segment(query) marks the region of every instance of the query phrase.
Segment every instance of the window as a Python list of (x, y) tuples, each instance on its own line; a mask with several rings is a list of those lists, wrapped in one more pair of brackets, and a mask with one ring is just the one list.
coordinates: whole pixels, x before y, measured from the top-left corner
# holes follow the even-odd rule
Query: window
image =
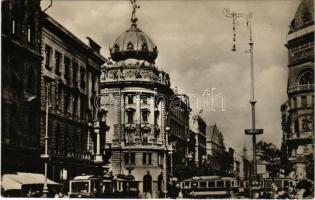
[(231, 182), (230, 181), (226, 181), (226, 186), (228, 189), (231, 185)]
[(125, 161), (125, 164), (130, 164), (134, 165), (135, 163), (135, 152), (131, 152), (129, 153), (130, 152), (124, 154)]
[(69, 108), (70, 100), (70, 96), (68, 92), (65, 92), (65, 96), (63, 97), (65, 97), (64, 104), (64, 111), (65, 113), (69, 113)]
[(142, 50), (147, 50), (147, 45), (148, 44), (144, 43), (142, 45)]
[(209, 188), (213, 187), (212, 188), (215, 187), (215, 182), (213, 181), (209, 181), (208, 183), (208, 187), (211, 187)]
[(298, 133), (299, 131), (299, 121), (297, 118), (294, 122), (294, 127), (295, 133)]
[(142, 121), (145, 123), (149, 122), (148, 121), (148, 111), (146, 110), (144, 111), (142, 111)]
[(312, 20), (311, 14), (310, 13), (307, 8), (304, 8), (303, 13), (303, 22), (306, 23)]
[(128, 111), (127, 112), (127, 119), (128, 123), (134, 123), (134, 118), (133, 120), (134, 112), (135, 111), (130, 110)]
[(132, 43), (130, 41), (127, 45), (127, 50), (133, 50), (134, 48)]
[(190, 182), (189, 181), (185, 181), (185, 186), (188, 187), (190, 186)]
[(33, 39), (35, 39), (34, 36), (35, 31), (34, 28), (34, 17), (35, 16), (31, 15), (27, 18), (27, 42), (32, 45), (34, 45), (35, 40)]
[(29, 24), (27, 27), (27, 40), (29, 44), (31, 41), (31, 27)]
[(78, 98), (79, 97), (75, 96), (73, 98), (73, 115), (77, 115), (78, 103)]
[(34, 73), (31, 66), (32, 65), (28, 65), (29, 69), (28, 67), (27, 82), (27, 91), (32, 93), (34, 89)]
[(66, 57), (64, 59), (64, 65), (65, 69), (64, 72), (64, 76), (66, 80), (69, 80), (70, 68), (70, 58)]
[(15, 18), (12, 18), (12, 34), (15, 34), (16, 32), (16, 22)]
[(83, 119), (85, 118), (85, 115), (86, 105), (84, 97), (82, 96), (80, 100), (80, 118)]
[(158, 163), (161, 167), (163, 165), (164, 155), (165, 154), (159, 153), (158, 158)]
[(143, 104), (147, 104), (147, 97), (142, 97), (142, 102)]
[(76, 86), (78, 82), (77, 81), (78, 66), (79, 65), (75, 62), (73, 62), (73, 85), (75, 85)]
[(314, 84), (314, 79), (313, 72), (311, 71), (306, 71), (308, 72), (304, 72), (300, 79), (300, 85), (307, 85)]
[(119, 51), (119, 47), (116, 43), (114, 46), (114, 49), (116, 52)]
[(143, 164), (146, 165), (151, 165), (152, 163), (152, 154), (150, 153), (143, 153)]
[(50, 70), (51, 68), (51, 60), (52, 48), (50, 46), (46, 45), (45, 46), (45, 60), (46, 60), (45, 64), (46, 68)]
[(154, 124), (158, 124), (159, 115), (159, 111), (157, 111), (159, 110), (155, 111)]
[(302, 108), (306, 108), (307, 106), (307, 97), (305, 96), (301, 96), (301, 104)]
[(60, 70), (61, 58), (62, 60), (61, 56), (62, 56), (60, 52), (56, 51), (55, 52), (55, 68), (56, 66), (55, 70), (56, 74), (60, 74)]
[(96, 92), (96, 84), (95, 86), (96, 82), (96, 78), (95, 75), (92, 74), (92, 91), (95, 92)]
[(224, 187), (224, 181), (217, 181), (217, 187)]
[(297, 108), (297, 98), (295, 96), (293, 99), (293, 107), (296, 108)]
[(147, 164), (147, 153), (143, 153), (143, 164)]
[(134, 103), (133, 99), (134, 101), (134, 96), (132, 95), (128, 95), (128, 104), (133, 104)]
[(59, 110), (60, 109), (61, 101), (62, 88), (61, 88), (59, 84), (56, 89), (57, 90), (56, 103), (56, 109)]
[(80, 84), (81, 88), (85, 88), (85, 70), (82, 66), (80, 69)]
[(202, 181), (204, 182), (199, 182), (199, 187), (201, 188), (205, 188), (207, 184), (206, 185), (207, 182)]

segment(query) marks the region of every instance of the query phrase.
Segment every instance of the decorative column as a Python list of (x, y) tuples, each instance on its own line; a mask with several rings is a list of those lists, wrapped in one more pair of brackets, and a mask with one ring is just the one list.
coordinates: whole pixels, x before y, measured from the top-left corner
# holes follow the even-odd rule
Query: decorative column
[(95, 160), (94, 162), (98, 163), (102, 163), (103, 161), (101, 153), (101, 146), (100, 142), (101, 144), (100, 137), (100, 126), (99, 121), (94, 121), (94, 131), (96, 135), (96, 151)]
[(150, 118), (149, 122), (151, 126), (151, 134), (154, 135), (154, 130), (155, 132), (154, 127), (155, 123), (154, 125), (155, 115), (155, 100), (153, 95), (150, 100)]
[(167, 138), (166, 134), (167, 130), (165, 130), (166, 128), (166, 122), (165, 107), (165, 103), (163, 100), (160, 102), (161, 108), (160, 112), (161, 116), (161, 138), (164, 145), (164, 150), (163, 167), (163, 180), (164, 182), (163, 187), (164, 185), (163, 191), (166, 198), (167, 196), (167, 172), (167, 141), (166, 137)]
[(141, 124), (141, 104), (140, 93), (137, 93), (136, 98), (136, 120), (137, 124)]
[(125, 123), (125, 100), (124, 93), (121, 93), (121, 110), (120, 108), (121, 112), (121, 124), (124, 125)]
[(125, 140), (125, 136), (126, 138), (125, 133), (125, 100), (124, 93), (121, 93), (120, 99), (121, 99), (120, 105), (120, 109), (119, 110), (121, 113), (121, 118), (120, 116), (121, 120), (120, 118), (121, 122), (120, 120), (121, 127), (120, 125), (121, 128), (120, 129), (122, 136), (123, 134), (124, 142)]
[(117, 112), (117, 130), (116, 130), (119, 142), (119, 146), (120, 145), (122, 144), (122, 140), (121, 125), (121, 113), (122, 115), (121, 108), (121, 94), (120, 90), (117, 94), (116, 92), (115, 100), (116, 98), (117, 106), (116, 104), (117, 108), (116, 106)]
[(199, 134), (198, 131), (195, 135), (195, 141), (196, 139), (195, 146), (195, 163), (196, 167), (199, 167), (199, 137), (198, 139)]

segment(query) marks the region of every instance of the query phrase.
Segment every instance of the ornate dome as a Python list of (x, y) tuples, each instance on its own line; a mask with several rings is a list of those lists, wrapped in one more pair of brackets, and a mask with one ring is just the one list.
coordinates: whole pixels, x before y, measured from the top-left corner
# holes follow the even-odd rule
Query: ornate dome
[(111, 57), (114, 61), (118, 61), (125, 60), (129, 58), (134, 58), (140, 60), (145, 60), (151, 63), (155, 63), (154, 62), (157, 57), (158, 53), (158, 51), (157, 47), (149, 37), (137, 27), (137, 25), (134, 20), (129, 30), (126, 31), (119, 36), (110, 50)]
[(314, 22), (314, 4), (313, 0), (303, 0), (300, 4), (295, 14), (295, 16), (292, 22), (291, 23), (291, 28), (294, 28), (292, 29), (297, 30), (313, 24)]

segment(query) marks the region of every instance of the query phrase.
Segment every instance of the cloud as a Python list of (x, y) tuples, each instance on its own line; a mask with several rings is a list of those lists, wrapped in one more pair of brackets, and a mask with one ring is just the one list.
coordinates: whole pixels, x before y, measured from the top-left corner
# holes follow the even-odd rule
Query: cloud
[[(284, 46), (289, 24), (300, 1), (275, 0), (271, 1), (247, 1), (138, 1), (141, 7), (137, 12), (138, 24), (143, 31), (150, 36), (159, 48), (159, 56), (156, 62), (159, 67), (169, 72), (171, 76), (172, 87), (177, 86), (180, 92), (201, 94), (206, 89), (216, 88), (216, 92), (224, 94), (226, 103), (226, 111), (207, 112), (203, 113), (209, 125), (216, 123), (220, 126), (225, 138), (226, 143), (240, 151), (245, 142), (250, 151), (250, 137), (244, 135), (244, 129), (251, 127), (250, 106), (248, 102), (250, 94), (249, 63), (249, 54), (244, 53), (248, 48), (248, 31), (245, 24), (238, 24), (237, 29), (237, 51), (232, 53), (232, 20), (223, 16), (223, 9), (227, 7), (238, 12), (253, 12), (253, 33), (255, 53), (254, 55), (255, 61), (257, 108), (257, 126), (265, 130), (264, 135), (258, 138), (272, 142), (279, 146), (281, 142), (281, 129), (280, 106), (286, 99), (287, 65), (287, 51)], [(128, 29), (130, 25), (130, 17), (131, 9), (128, 1), (54, 1), (54, 6), (47, 12), (53, 17), (80, 38), (91, 37), (102, 45), (102, 52), (105, 56), (109, 56), (108, 48), (122, 32)]]

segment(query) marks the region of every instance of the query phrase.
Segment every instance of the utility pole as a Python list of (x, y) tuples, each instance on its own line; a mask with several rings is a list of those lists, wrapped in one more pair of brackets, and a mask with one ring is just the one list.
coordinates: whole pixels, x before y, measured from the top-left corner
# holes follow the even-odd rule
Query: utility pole
[(255, 100), (254, 79), (254, 44), (252, 36), (252, 30), (251, 21), (253, 14), (251, 13), (244, 14), (242, 13), (229, 12), (231, 11), (227, 8), (228, 9), (224, 9), (223, 14), (227, 17), (232, 18), (233, 22), (233, 42), (234, 42), (233, 46), (232, 51), (236, 51), (236, 47), (235, 43), (236, 39), (236, 25), (238, 22), (237, 20), (240, 18), (245, 18), (246, 20), (247, 27), (249, 28), (249, 41), (250, 65), (251, 89), (251, 97), (249, 101), (250, 105), (251, 105), (252, 123), (252, 128), (250, 129), (246, 129), (245, 132), (246, 135), (252, 135), (253, 151), (253, 170), (252, 181), (250, 182), (251, 192), (251, 197), (253, 197), (252, 191), (254, 186), (259, 186), (257, 180), (257, 173), (256, 152), (256, 135), (264, 134), (263, 133), (263, 129), (257, 129), (256, 127), (255, 112), (255, 104), (258, 102)]

